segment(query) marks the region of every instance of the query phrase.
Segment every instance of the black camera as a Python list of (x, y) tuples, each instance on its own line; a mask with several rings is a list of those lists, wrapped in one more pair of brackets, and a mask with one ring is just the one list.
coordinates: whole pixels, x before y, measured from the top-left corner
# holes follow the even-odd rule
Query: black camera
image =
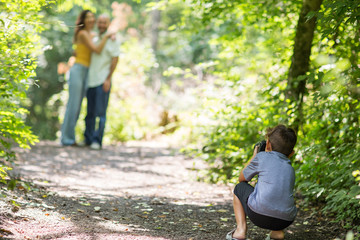
[(255, 144), (254, 149), (258, 146), (259, 147), (257, 152), (265, 151), (266, 147), (266, 142), (267, 141), (263, 140), (262, 141)]

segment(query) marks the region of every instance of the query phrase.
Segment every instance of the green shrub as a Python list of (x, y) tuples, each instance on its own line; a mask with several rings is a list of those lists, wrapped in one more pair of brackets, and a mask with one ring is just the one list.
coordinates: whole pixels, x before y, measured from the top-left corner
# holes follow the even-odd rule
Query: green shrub
[(24, 119), (27, 112), (24, 108), (20, 107), (21, 102), (26, 99), (26, 91), (29, 85), (33, 83), (32, 79), (35, 75), (36, 59), (36, 55), (40, 48), (38, 33), (42, 30), (40, 22), (41, 18), (39, 13), (42, 7), (51, 1), (40, 1), (30, 0), (25, 2), (20, 0), (8, 1), (1, 0), (0, 3), (0, 62), (0, 107), (0, 172), (0, 180), (4, 182), (7, 177), (6, 170), (10, 169), (4, 166), (14, 159), (15, 155), (12, 151), (12, 146), (17, 145), (23, 148), (29, 148), (29, 144), (33, 144), (37, 141), (37, 137), (33, 135), (29, 127), (25, 125)]

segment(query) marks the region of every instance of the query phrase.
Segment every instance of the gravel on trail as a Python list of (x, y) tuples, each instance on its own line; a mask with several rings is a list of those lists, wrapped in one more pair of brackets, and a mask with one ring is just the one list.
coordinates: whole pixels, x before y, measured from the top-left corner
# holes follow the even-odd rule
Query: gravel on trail
[[(112, 239), (167, 240), (224, 240), (226, 233), (234, 228), (235, 222), (232, 207), (232, 186), (211, 184), (196, 181), (196, 170), (206, 167), (201, 161), (187, 158), (180, 154), (177, 148), (172, 148), (165, 142), (135, 142), (119, 145), (107, 146), (100, 151), (76, 147), (63, 147), (52, 141), (42, 141), (30, 150), (16, 149), (17, 159), (13, 174), (22, 180), (17, 185), (14, 191), (6, 191), (7, 196), (0, 201), (0, 239), (59, 239), (102, 240)], [(346, 232), (338, 225), (332, 223), (312, 207), (300, 211), (296, 220), (286, 231), (286, 239), (292, 240), (315, 239), (344, 239)], [(265, 238), (268, 231), (248, 223), (248, 238), (253, 240)]]

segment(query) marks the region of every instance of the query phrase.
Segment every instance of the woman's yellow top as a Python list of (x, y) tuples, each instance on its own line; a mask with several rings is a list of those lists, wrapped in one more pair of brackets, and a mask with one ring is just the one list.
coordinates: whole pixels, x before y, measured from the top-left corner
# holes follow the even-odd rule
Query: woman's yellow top
[(75, 49), (76, 54), (76, 58), (75, 63), (81, 64), (87, 67), (89, 67), (90, 63), (91, 55), (91, 50), (84, 44), (77, 44), (76, 47), (76, 51)]

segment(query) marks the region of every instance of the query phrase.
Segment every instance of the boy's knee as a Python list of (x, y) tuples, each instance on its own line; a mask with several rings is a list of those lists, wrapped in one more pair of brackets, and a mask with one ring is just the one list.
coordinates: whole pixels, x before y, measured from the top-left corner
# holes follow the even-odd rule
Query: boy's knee
[(254, 188), (251, 185), (246, 182), (241, 182), (237, 184), (234, 189), (234, 194), (239, 197), (244, 196), (242, 195), (247, 195), (252, 192)]

